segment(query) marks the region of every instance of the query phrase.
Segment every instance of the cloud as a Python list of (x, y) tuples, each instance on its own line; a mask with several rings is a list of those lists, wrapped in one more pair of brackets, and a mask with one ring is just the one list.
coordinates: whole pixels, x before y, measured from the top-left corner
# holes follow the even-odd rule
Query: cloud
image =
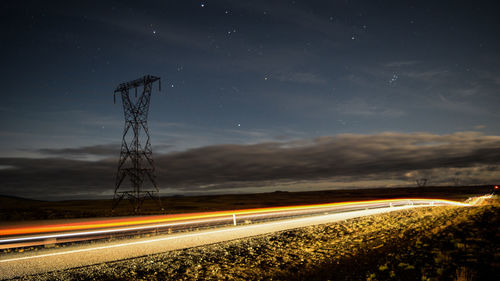
[(405, 114), (405, 112), (401, 110), (387, 107), (383, 105), (378, 105), (374, 103), (369, 103), (365, 100), (357, 98), (353, 99), (340, 103), (337, 107), (337, 111), (343, 114), (351, 115), (355, 115), (369, 117), (377, 116), (392, 117), (397, 117), (401, 116)]
[(0, 170), (1, 170), (9, 169), (16, 168), (10, 165), (0, 165)]
[[(87, 160), (94, 161), (106, 159), (112, 157), (116, 157), (120, 154), (121, 144), (108, 144), (88, 146), (72, 148), (48, 148), (40, 149), (35, 151), (43, 156), (56, 157), (67, 159)], [(153, 148), (155, 152), (162, 152), (167, 151), (173, 148), (173, 145), (160, 144), (158, 145), (154, 145)]]
[(478, 130), (485, 129), (487, 126), (480, 124), (473, 127), (475, 128), (473, 129)]
[[(474, 132), (459, 132), (454, 134), (440, 135), (425, 133), (385, 133), (369, 135), (345, 134), (298, 141), (282, 142), (271, 142), (248, 145), (218, 145), (202, 147), (168, 154), (156, 155), (155, 160), (157, 168), (156, 173), (161, 187), (170, 187), (190, 191), (202, 192), (217, 189), (244, 188), (245, 184), (268, 183), (275, 181), (295, 181), (329, 179), (350, 182), (358, 180), (395, 180), (412, 182), (425, 171), (433, 175), (434, 182), (444, 183), (452, 181), (458, 172), (463, 182), (485, 183), (485, 181), (500, 180), (497, 172), (500, 159), (500, 136), (489, 136)], [(83, 193), (87, 195), (112, 192), (116, 165), (116, 159), (108, 159), (96, 161), (82, 161), (59, 158), (31, 159), (25, 158), (0, 158), (0, 165), (16, 167), (8, 169), (0, 169), (1, 184), (0, 193), (25, 196), (36, 195)], [(89, 151), (88, 147), (80, 150)], [(69, 152), (81, 151), (76, 149)]]
[(455, 99), (451, 99), (441, 94), (438, 94), (438, 99), (433, 102), (432, 106), (443, 110), (458, 112), (475, 115), (489, 115), (491, 114), (482, 107), (462, 101), (458, 101)]
[(63, 157), (68, 156), (108, 156), (106, 157), (118, 155), (120, 151), (120, 147), (119, 144), (104, 144), (106, 145), (101, 145), (87, 146), (75, 148), (68, 148), (56, 149), (50, 148), (40, 149), (36, 151), (39, 153), (52, 156), (59, 156)]
[(2, 158), (0, 162), (4, 165), (12, 166), (12, 168), (0, 170), (0, 176), (2, 180), (0, 187), (0, 194), (46, 199), (48, 198), (69, 197), (81, 194), (85, 197), (91, 197), (99, 194), (112, 187), (112, 183), (114, 179), (112, 166), (116, 165), (117, 161), (90, 161), (72, 160), (60, 158), (45, 158), (41, 159), (25, 158)]
[(158, 164), (164, 168), (163, 175), (170, 182), (183, 182), (189, 177), (191, 182), (246, 181), (281, 179), (308, 179), (337, 176), (347, 176), (382, 173), (394, 171), (398, 172), (422, 169), (472, 166), (470, 165), (496, 163), (500, 158), (500, 137), (483, 137), (476, 133), (460, 133), (442, 136), (430, 134), (409, 134), (385, 133), (376, 135), (340, 135), (336, 137), (325, 137), (306, 142), (278, 143), (266, 143), (246, 146), (240, 145), (224, 145), (205, 147), (164, 156), (158, 159)]

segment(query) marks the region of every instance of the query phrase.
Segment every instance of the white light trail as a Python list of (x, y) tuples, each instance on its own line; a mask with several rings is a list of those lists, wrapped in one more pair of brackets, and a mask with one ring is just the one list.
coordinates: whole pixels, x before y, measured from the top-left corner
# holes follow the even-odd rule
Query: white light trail
[[(229, 232), (233, 231), (233, 228), (228, 228), (226, 229), (214, 230), (195, 233), (184, 234), (176, 236), (172, 236), (160, 238), (117, 244), (106, 246), (74, 250), (65, 251), (53, 253), (45, 254), (23, 257), (0, 260), (0, 263), (5, 263), (17, 261), (21, 260), (34, 259), (67, 254), (86, 252), (121, 247), (142, 244), (150, 243), (169, 240), (179, 239), (183, 239), (189, 237), (193, 237), (219, 233)], [(325, 219), (338, 216), (340, 214), (329, 214), (326, 215), (294, 219), (293, 222), (301, 222), (311, 220), (318, 220)], [(257, 224), (253, 225), (246, 225), (245, 228), (249, 229), (263, 227), (263, 224)], [(266, 227), (285, 223), (282, 221), (277, 222), (270, 222), (265, 224)], [(406, 208), (425, 207), (423, 206), (405, 206), (401, 207), (397, 207), (402, 209)]]

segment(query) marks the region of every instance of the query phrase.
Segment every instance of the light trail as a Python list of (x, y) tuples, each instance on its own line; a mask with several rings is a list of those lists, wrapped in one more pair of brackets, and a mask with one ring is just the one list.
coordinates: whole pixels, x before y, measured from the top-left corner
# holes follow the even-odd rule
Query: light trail
[(483, 204), (483, 202), (487, 199), (489, 199), (493, 197), (493, 194), (489, 194), (487, 195), (480, 196), (469, 198), (466, 202), (467, 204), (472, 205), (479, 205)]
[[(130, 237), (119, 240), (107, 240), (95, 241), (99, 244), (84, 243), (72, 244), (64, 247), (40, 249), (40, 251), (12, 252), (0, 255), (0, 279), (10, 278), (91, 265), (155, 254), (181, 249), (222, 242), (297, 228), (346, 220), (358, 217), (380, 214), (395, 211), (422, 207), (446, 205), (451, 206), (472, 206), (471, 204), (441, 199), (422, 199), (416, 198), (406, 199), (372, 200), (366, 201), (279, 207), (239, 210), (235, 211), (213, 212), (220, 216), (196, 220), (178, 221), (173, 221), (162, 224), (148, 225), (133, 225), (119, 230), (153, 228), (163, 225), (169, 226), (176, 225), (188, 226), (189, 224), (210, 221), (215, 223), (209, 226), (220, 226), (220, 221), (228, 220), (223, 228), (202, 230), (190, 232), (179, 232), (172, 234), (163, 233), (159, 236), (153, 237)], [(51, 244), (60, 243), (53, 236), (96, 233), (106, 235), (106, 233), (113, 235), (117, 228), (110, 229), (96, 229), (84, 232), (64, 233), (52, 233), (40, 235), (34, 238), (49, 238)], [(259, 221), (259, 223), (233, 225), (233, 214), (240, 214), (235, 218), (239, 220), (262, 218), (267, 219), (271, 216), (278, 216), (279, 221)], [(10, 239), (29, 238), (34, 237), (5, 237), (2, 241)], [(177, 220), (186, 216), (177, 214)], [(268, 210), (279, 210), (274, 213)], [(309, 216), (296, 217), (305, 214)], [(132, 218), (136, 221), (142, 218)], [(190, 216), (194, 214), (185, 214)]]
[[(0, 240), (0, 249), (17, 248), (86, 241), (129, 236), (141, 235), (151, 233), (170, 233), (172, 229), (181, 230), (191, 227), (213, 227), (232, 222), (235, 226), (237, 221), (260, 222), (271, 219), (283, 219), (290, 217), (324, 213), (354, 211), (353, 210), (400, 206), (405, 205), (449, 205), (468, 206), (468, 204), (449, 200), (437, 199), (406, 198), (402, 199), (373, 200), (333, 203), (305, 205), (249, 209), (213, 212), (159, 216), (114, 219), (114, 220), (83, 222), (54, 225), (13, 228), (1, 230), (5, 233), (19, 233), (15, 236), (8, 236)], [(65, 225), (67, 231), (75, 226), (85, 231), (76, 231), (65, 232), (57, 231), (41, 235), (25, 235), (35, 232), (34, 228), (40, 230), (53, 229), (60, 230)], [(100, 226), (109, 221), (122, 225), (127, 222), (131, 222), (130, 226), (117, 228), (112, 226), (106, 229), (95, 229), (96, 224)], [(107, 223), (113, 226), (117, 224)], [(88, 229), (83, 229), (86, 225)], [(161, 223), (153, 223), (158, 221)]]
[[(190, 238), (192, 237), (203, 236), (222, 233), (235, 231), (233, 228), (224, 228), (226, 229), (212, 230), (207, 231), (192, 233), (188, 233), (176, 236), (170, 236), (139, 241), (115, 244), (106, 246), (102, 246), (89, 248), (73, 250), (64, 251), (52, 253), (29, 256), (0, 260), (0, 263), (5, 263), (23, 260), (42, 258), (62, 255), (94, 251), (123, 247), (142, 244), (153, 243), (161, 241)], [(293, 223), (298, 223), (305, 222), (313, 220), (311, 219), (319, 220), (340, 215), (341, 214), (330, 214), (319, 216), (293, 219)], [(264, 224), (257, 224), (253, 225), (244, 225), (245, 230), (250, 230), (254, 228), (262, 228)], [(269, 222), (265, 223), (265, 227), (270, 227), (278, 225), (283, 225), (283, 221), (278, 221), (274, 222)], [(403, 209), (406, 208), (425, 207), (423, 206), (416, 206), (406, 206), (394, 207), (395, 209), (399, 208)]]
[[(168, 240), (179, 239), (179, 235), (174, 237), (166, 237), (154, 239), (151, 239), (143, 241), (139, 241), (117, 244), (113, 245), (82, 249), (59, 252), (54, 253), (23, 257), (1, 260), (0, 259), (0, 263), (5, 263), (9, 262), (29, 259), (38, 258), (42, 258), (52, 256), (68, 254), (84, 252), (115, 248), (120, 247), (140, 244), (151, 243), (155, 242)], [(233, 229), (223, 229), (221, 230), (215, 230), (207, 232), (200, 233), (184, 234), (181, 238), (185, 238), (197, 236), (211, 234), (227, 232)]]
[(385, 204), (389, 204), (406, 200), (410, 202), (419, 202), (423, 201), (428, 202), (432, 202), (439, 204), (467, 206), (467, 203), (441, 199), (431, 199), (406, 198), (402, 199), (386, 199), (378, 200), (356, 201), (342, 202), (321, 204), (301, 205), (247, 209), (211, 212), (168, 215), (140, 217), (104, 220), (85, 222), (79, 222), (63, 224), (59, 224), (40, 226), (16, 227), (0, 229), (0, 236), (24, 235), (28, 234), (62, 232), (69, 231), (119, 227), (124, 226), (129, 226), (149, 224), (156, 224), (176, 221), (223, 217), (225, 216), (253, 214), (273, 212), (280, 212), (298, 210), (307, 210), (323, 208), (345, 207), (363, 204), (368, 205)]
[[(15, 238), (5, 239), (0, 239), (0, 243), (6, 243), (19, 242), (40, 239), (60, 238), (87, 235), (105, 234), (110, 233), (121, 232), (150, 229), (185, 225), (197, 223), (202, 223), (207, 221), (190, 221), (186, 222), (173, 223), (165, 224), (161, 224), (157, 225), (136, 227), (126, 228), (112, 229), (91, 231), (71, 233), (54, 234), (50, 235), (34, 236)], [(229, 220), (226, 218), (219, 219), (213, 219), (210, 221), (222, 221)]]

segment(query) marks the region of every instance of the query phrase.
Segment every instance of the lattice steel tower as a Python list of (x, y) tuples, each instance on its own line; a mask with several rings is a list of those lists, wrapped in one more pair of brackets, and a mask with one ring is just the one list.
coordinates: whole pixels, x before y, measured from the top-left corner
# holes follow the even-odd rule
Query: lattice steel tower
[[(139, 210), (145, 198), (149, 197), (156, 200), (161, 207), (159, 193), (154, 173), (155, 167), (152, 157), (152, 151), (147, 121), (152, 90), (153, 83), (158, 81), (159, 90), (161, 90), (161, 82), (159, 77), (148, 75), (132, 81), (120, 84), (114, 91), (114, 101), (116, 104), (116, 94), (120, 94), (123, 104), (125, 123), (116, 179), (113, 205), (113, 209), (118, 205), (121, 200), (125, 198), (130, 200), (134, 207), (135, 213)], [(135, 98), (129, 95), (130, 90), (135, 90)], [(142, 92), (138, 98), (137, 94), (138, 87)], [(128, 177), (130, 181), (124, 181)]]

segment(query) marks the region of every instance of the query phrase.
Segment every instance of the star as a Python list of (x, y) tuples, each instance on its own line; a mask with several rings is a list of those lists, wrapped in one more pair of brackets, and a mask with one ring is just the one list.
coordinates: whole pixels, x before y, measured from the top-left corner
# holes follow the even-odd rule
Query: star
[(389, 84), (393, 84), (398, 79), (398, 75), (397, 74), (393, 74), (392, 78), (389, 80)]
[(200, 3), (202, 4), (200, 5), (202, 8), (206, 6), (205, 5), (204, 3)]
[(155, 34), (156, 34), (156, 30), (153, 30), (152, 33)]
[(241, 127), (241, 124), (239, 123), (238, 122), (237, 127)]

